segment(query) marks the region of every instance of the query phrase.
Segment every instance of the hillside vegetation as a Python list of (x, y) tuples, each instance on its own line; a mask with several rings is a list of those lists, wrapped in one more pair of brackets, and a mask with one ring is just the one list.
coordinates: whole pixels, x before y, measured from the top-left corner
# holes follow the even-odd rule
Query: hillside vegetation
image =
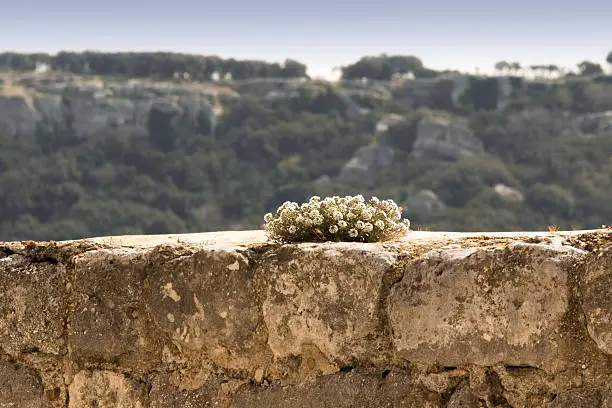
[[(0, 123), (0, 240), (43, 239), (59, 240), (104, 235), (172, 233), (261, 228), (264, 214), (288, 200), (301, 202), (313, 195), (359, 195), (391, 198), (405, 207), (404, 215), (412, 221), (413, 228), (456, 231), (506, 230), (545, 230), (552, 224), (561, 229), (595, 228), (612, 221), (612, 112), (612, 77), (597, 70), (566, 75), (554, 80), (547, 78), (527, 80), (515, 69), (490, 78), (431, 71), (415, 57), (368, 57), (342, 69), (345, 79), (337, 83), (292, 79), (306, 76), (306, 67), (292, 60), (280, 65), (168, 54), (126, 55), (69, 53), (59, 56), (0, 54), (0, 66), (11, 73), (11, 85), (0, 83), (0, 96), (9, 107), (18, 98), (40, 98), (41, 90), (22, 96), (11, 94), (16, 84), (28, 84), (28, 72), (41, 61), (74, 78), (125, 81), (132, 77), (147, 78), (149, 87), (161, 80), (174, 81), (187, 91), (210, 83), (212, 73), (230, 74), (231, 78), (214, 84), (230, 90), (200, 105), (195, 115), (153, 103), (141, 127), (114, 123), (83, 135), (74, 125), (85, 112), (67, 90), (61, 94), (62, 121), (37, 121), (33, 135), (22, 134)], [(0, 115), (7, 121), (20, 119), (7, 107)], [(400, 79), (398, 74), (412, 73), (415, 79)], [(38, 99), (29, 104), (40, 110)], [(278, 82), (258, 80), (265, 76)], [(190, 73), (177, 78), (175, 72)]]

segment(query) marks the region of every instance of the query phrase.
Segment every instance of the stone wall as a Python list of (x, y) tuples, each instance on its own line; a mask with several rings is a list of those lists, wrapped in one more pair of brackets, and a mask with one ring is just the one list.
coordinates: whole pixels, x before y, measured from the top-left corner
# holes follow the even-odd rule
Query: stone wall
[(66, 242), (0, 242), (0, 407), (516, 407), (612, 407), (612, 232), (603, 230), (567, 233), (468, 234), (412, 232), (402, 241), (382, 244), (341, 243), (270, 245), (261, 231), (159, 236), (112, 237)]

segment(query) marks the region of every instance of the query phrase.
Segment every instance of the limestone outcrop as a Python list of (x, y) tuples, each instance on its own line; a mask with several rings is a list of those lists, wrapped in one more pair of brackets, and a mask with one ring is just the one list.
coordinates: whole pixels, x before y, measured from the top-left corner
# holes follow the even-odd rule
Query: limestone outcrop
[(432, 115), (421, 119), (417, 126), (417, 136), (411, 154), (412, 157), (417, 158), (430, 157), (439, 158), (456, 159), (464, 157), (472, 157), (483, 153), (484, 149), (481, 141), (475, 136), (473, 132), (466, 124), (461, 121)]
[(393, 149), (389, 146), (383, 143), (374, 142), (362, 147), (357, 150), (354, 155), (342, 168), (338, 178), (340, 182), (349, 184), (354, 183), (374, 183), (380, 172), (389, 167), (393, 163), (394, 155)]
[(31, 140), (38, 129), (69, 128), (79, 137), (85, 138), (97, 133), (111, 128), (126, 127), (145, 131), (152, 106), (164, 106), (176, 116), (195, 122), (200, 114), (207, 114), (213, 127), (222, 111), (220, 98), (234, 98), (239, 96), (230, 89), (219, 86), (193, 83), (186, 85), (180, 83), (86, 77), (61, 73), (17, 75), (4, 73), (4, 82), (0, 88), (0, 126), (7, 128), (10, 133)]
[(446, 208), (446, 204), (440, 199), (436, 193), (431, 190), (421, 190), (417, 192), (409, 192), (406, 197), (402, 202), (402, 207), (412, 210), (415, 209), (427, 212), (428, 213), (438, 213), (444, 211)]
[[(69, 128), (77, 137), (86, 138), (109, 129), (124, 128), (145, 132), (152, 106), (164, 106), (179, 118), (195, 122), (203, 113), (213, 128), (220, 119), (226, 101), (233, 101), (245, 95), (253, 96), (267, 103), (280, 102), (306, 95), (313, 98), (330, 90), (338, 105), (350, 116), (366, 115), (372, 111), (359, 103), (364, 100), (377, 102), (393, 99), (400, 103), (415, 106), (455, 106), (471, 85), (469, 76), (457, 75), (375, 82), (341, 81), (335, 86), (314, 80), (279, 78), (258, 78), (246, 80), (201, 82), (185, 79), (170, 81), (90, 75), (79, 75), (58, 71), (43, 72), (0, 72), (0, 126), (13, 135), (26, 139), (33, 139), (37, 132), (47, 132)], [(421, 136), (416, 151), (426, 156), (432, 151), (453, 157), (471, 155), (482, 150), (470, 130), (464, 125), (436, 118), (421, 122), (419, 130)], [(507, 78), (500, 78), (499, 106), (505, 106), (513, 93)], [(382, 124), (389, 118), (382, 118)], [(593, 120), (587, 118), (585, 123)]]
[(63, 242), (0, 242), (0, 406), (15, 407), (375, 407), (612, 407), (612, 230), (590, 231), (526, 233), (453, 233), (411, 232), (401, 240), (384, 243), (309, 243), (282, 245), (267, 243), (263, 231), (227, 232), (179, 235), (105, 237)]

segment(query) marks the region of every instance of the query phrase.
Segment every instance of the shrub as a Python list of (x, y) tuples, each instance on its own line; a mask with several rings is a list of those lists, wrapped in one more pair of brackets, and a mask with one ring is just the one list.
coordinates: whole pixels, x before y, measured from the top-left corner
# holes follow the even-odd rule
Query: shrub
[(437, 192), (444, 203), (454, 207), (462, 207), (485, 189), (499, 183), (514, 187), (520, 184), (502, 161), (485, 156), (463, 158), (455, 162), (438, 162), (437, 166), (424, 169), (423, 175), (415, 181), (419, 189), (430, 189)]
[(458, 99), (463, 106), (470, 107), (476, 111), (485, 110), (491, 110), (496, 109), (498, 104), (500, 91), (498, 78), (483, 78), (474, 76), (470, 78), (470, 86), (463, 95)]
[(391, 200), (380, 200), (374, 196), (367, 204), (362, 195), (342, 197), (328, 197), (322, 200), (317, 196), (313, 196), (308, 203), (299, 204), (287, 201), (276, 211), (276, 215), (269, 213), (264, 216), (265, 223), (264, 227), (270, 239), (279, 242), (353, 241), (366, 242), (372, 242), (385, 241), (400, 237), (408, 231), (410, 224), (407, 219), (401, 220), (401, 209)]
[(575, 200), (572, 192), (567, 190), (560, 186), (555, 184), (546, 184), (538, 183), (526, 189), (526, 202), (534, 209), (548, 215), (555, 215), (565, 217), (569, 217), (574, 214), (575, 206)]

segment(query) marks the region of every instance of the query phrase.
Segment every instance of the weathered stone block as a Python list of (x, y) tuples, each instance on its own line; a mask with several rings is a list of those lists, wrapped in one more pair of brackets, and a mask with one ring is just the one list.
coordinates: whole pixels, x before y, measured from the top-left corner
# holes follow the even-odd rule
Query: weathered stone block
[(150, 408), (197, 408), (218, 406), (219, 400), (218, 396), (220, 388), (220, 381), (209, 381), (202, 386), (196, 389), (188, 389), (180, 388), (174, 385), (167, 378), (159, 377), (152, 382), (150, 391), (148, 392)]
[[(559, 385), (554, 383), (554, 377), (541, 370), (531, 367), (505, 367), (497, 366), (494, 370), (499, 379), (504, 392), (503, 394), (512, 407), (542, 407), (553, 398)], [(566, 382), (570, 382), (572, 378), (569, 374), (564, 377)]]
[(38, 351), (51, 354), (59, 354), (64, 346), (64, 342), (62, 338), (64, 323), (64, 304), (66, 268), (63, 264), (52, 260), (41, 262), (35, 262), (25, 256), (17, 254), (13, 254), (5, 257), (0, 257), (0, 348), (14, 357), (23, 352), (33, 352)]
[(539, 367), (554, 370), (564, 367), (566, 362), (563, 350), (564, 339), (560, 330), (568, 305), (567, 277), (570, 263), (583, 252), (573, 248), (517, 243), (504, 248), (445, 249), (433, 251), (406, 266), (403, 280), (392, 289), (388, 308), (395, 346), (400, 355), (411, 361), (429, 364), (436, 362), (444, 366), (458, 366), (466, 364), (489, 366), (498, 364)]
[(19, 365), (4, 361), (0, 361), (0, 407), (39, 408), (51, 407), (51, 403), (45, 397), (43, 384), (39, 376), (31, 369)]
[(328, 360), (342, 364), (348, 364), (354, 359), (384, 359), (385, 338), (381, 334), (382, 319), (380, 306), (385, 294), (385, 281), (390, 275), (397, 255), (376, 244), (337, 243), (326, 245), (303, 244), (283, 247), (263, 259), (260, 274), (269, 278), (270, 283), (263, 307), (264, 318), (269, 332), (268, 343), (277, 359), (301, 354), (305, 344), (315, 346)]
[(608, 408), (602, 405), (602, 395), (600, 390), (587, 388), (582, 389), (573, 389), (557, 395), (552, 402), (548, 404), (548, 408)]
[(277, 385), (266, 387), (259, 387), (251, 385), (241, 387), (232, 400), (231, 408), (265, 408), (272, 407), (295, 408), (321, 408), (325, 407), (344, 408), (365, 408), (378, 407), (392, 408), (396, 407), (415, 408), (440, 408), (440, 396), (415, 384), (407, 373), (400, 371), (372, 371), (356, 371), (323, 376), (319, 377), (314, 380), (295, 385), (285, 387)]
[(174, 345), (182, 353), (202, 353), (207, 358), (222, 367), (248, 369), (257, 366), (271, 357), (266, 344), (267, 333), (261, 317), (261, 283), (257, 281), (250, 261), (245, 254), (245, 250), (231, 247), (205, 249), (160, 263), (152, 270), (146, 295), (148, 309), (156, 324), (171, 338)]
[(68, 334), (68, 343), (70, 355), (74, 360), (111, 362), (128, 364), (133, 368), (153, 366), (161, 361), (161, 348), (157, 344), (157, 339), (146, 316), (142, 302), (142, 293), (149, 264), (147, 252), (141, 250), (115, 249), (90, 251), (74, 258), (75, 271), (72, 310)]
[(121, 374), (110, 371), (81, 371), (75, 375), (73, 380), (69, 386), (69, 393), (70, 397), (68, 407), (71, 408), (89, 408), (93, 407), (102, 408), (142, 408), (146, 406), (147, 402), (147, 394), (145, 384), (137, 382), (128, 378)]
[(612, 243), (589, 255), (586, 261), (580, 287), (581, 303), (587, 322), (587, 329), (590, 336), (600, 349), (606, 353), (612, 355)]
[(458, 388), (451, 396), (445, 408), (483, 408), (486, 406), (485, 403), (474, 395), (469, 388), (470, 387), (465, 385)]

